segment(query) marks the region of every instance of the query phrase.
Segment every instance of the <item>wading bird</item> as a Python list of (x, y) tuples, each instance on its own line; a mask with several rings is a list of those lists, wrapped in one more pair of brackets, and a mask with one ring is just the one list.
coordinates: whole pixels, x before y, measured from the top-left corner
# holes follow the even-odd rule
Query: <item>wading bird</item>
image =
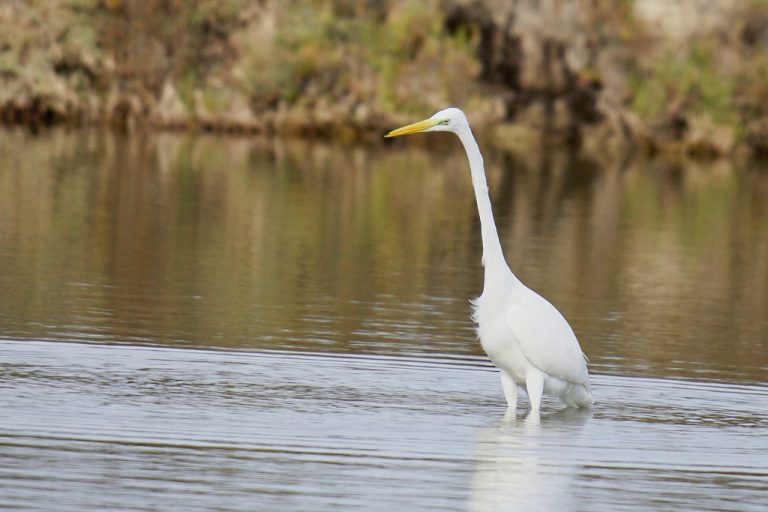
[(478, 333), (483, 349), (500, 371), (502, 388), (509, 408), (514, 411), (517, 405), (518, 386), (528, 393), (532, 413), (538, 414), (543, 394), (556, 396), (569, 406), (588, 407), (593, 404), (585, 356), (573, 331), (564, 317), (552, 304), (522, 283), (513, 273), (505, 261), (493, 215), (481, 153), (463, 112), (456, 108), (447, 108), (427, 119), (389, 132), (386, 138), (422, 132), (452, 132), (458, 136), (467, 154), (480, 220), (483, 251), (484, 285), (482, 295), (473, 301), (473, 320), (478, 324)]

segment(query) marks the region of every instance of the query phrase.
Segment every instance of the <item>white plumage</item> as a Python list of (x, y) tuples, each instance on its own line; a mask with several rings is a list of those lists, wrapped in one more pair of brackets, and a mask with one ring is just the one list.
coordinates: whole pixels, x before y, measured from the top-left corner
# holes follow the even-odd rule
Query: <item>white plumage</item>
[(576, 337), (567, 321), (552, 304), (522, 283), (511, 271), (504, 258), (491, 207), (482, 156), (463, 112), (455, 108), (448, 108), (423, 121), (400, 128), (389, 133), (387, 137), (433, 131), (448, 131), (456, 134), (462, 142), (468, 157), (481, 226), (485, 275), (483, 294), (473, 301), (473, 318), (476, 322), (482, 347), (501, 372), (501, 382), (508, 405), (512, 409), (516, 408), (518, 387), (524, 389), (529, 396), (532, 412), (539, 413), (542, 393), (558, 397), (569, 406), (589, 407), (593, 404), (586, 361)]

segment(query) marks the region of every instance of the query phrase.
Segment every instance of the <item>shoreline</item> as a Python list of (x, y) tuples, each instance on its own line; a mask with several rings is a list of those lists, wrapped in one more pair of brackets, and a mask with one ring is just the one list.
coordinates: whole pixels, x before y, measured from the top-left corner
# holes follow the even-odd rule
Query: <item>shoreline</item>
[[(264, 129), (260, 126), (252, 125), (217, 123), (202, 123), (193, 119), (186, 123), (161, 124), (145, 118), (126, 124), (117, 123), (114, 119), (64, 120), (48, 123), (6, 122), (0, 118), (0, 133), (21, 130), (34, 136), (59, 130), (70, 131), (103, 132), (107, 135), (128, 135), (143, 139), (166, 135), (188, 136), (193, 138), (218, 137), (230, 137), (236, 139), (294, 143), (313, 145), (346, 145), (352, 148), (381, 148), (394, 144), (430, 150), (449, 151), (453, 148), (448, 136), (430, 140), (416, 138), (394, 141), (384, 138), (383, 134), (400, 125), (396, 123), (382, 124), (380, 128), (355, 130), (347, 125), (341, 128), (330, 126), (293, 127), (282, 129)], [(486, 126), (474, 122), (473, 130), (486, 151), (520, 155), (527, 154), (543, 154), (551, 151), (601, 160), (607, 158), (628, 161), (651, 159), (669, 163), (688, 161), (704, 164), (731, 161), (742, 164), (758, 164), (766, 160), (765, 155), (754, 152), (744, 145), (737, 145), (728, 154), (690, 152), (681, 142), (671, 141), (660, 144), (639, 140), (618, 140), (614, 137), (606, 137), (599, 131), (588, 133), (577, 145), (567, 139), (567, 134), (548, 132), (535, 128), (504, 123)]]

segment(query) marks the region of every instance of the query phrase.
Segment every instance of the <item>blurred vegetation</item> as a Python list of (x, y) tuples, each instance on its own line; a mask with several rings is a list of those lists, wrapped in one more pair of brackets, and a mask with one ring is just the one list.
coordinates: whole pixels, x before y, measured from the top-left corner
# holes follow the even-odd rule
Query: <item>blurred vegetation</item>
[(449, 103), (467, 103), (470, 87), (453, 79), (457, 75), (474, 79), (479, 68), (467, 33), (447, 34), (438, 2), (410, 0), (373, 4), (340, 1), (320, 2), (292, 1), (277, 3), (237, 0), (188, 2), (155, 0), (55, 0), (48, 2), (9, 3), (0, 8), (0, 21), (13, 29), (0, 34), (0, 114), (6, 121), (47, 122), (67, 119), (100, 118), (127, 125), (146, 119), (168, 126), (200, 124), (206, 127), (227, 127), (260, 130), (317, 130), (352, 122), (353, 128), (381, 128), (396, 114), (421, 114)]
[(498, 127), (498, 139), (528, 139), (547, 132), (574, 144), (619, 145), (642, 143), (647, 148), (707, 155), (729, 154), (744, 146), (757, 153), (768, 153), (768, 0), (718, 3), (686, 0), (667, 4), (645, 0), (557, 0), (552, 2), (484, 0), (389, 0), (360, 2), (349, 0), (203, 0), (192, 2), (173, 0), (5, 0), (0, 7), (0, 121), (32, 124), (62, 122), (111, 122), (130, 129), (142, 122), (164, 127), (240, 130), (356, 137), (374, 133), (454, 103), (469, 111), (473, 120)]
[(717, 29), (686, 41), (684, 45), (668, 45), (646, 54), (638, 52), (627, 82), (631, 97), (630, 108), (650, 130), (661, 130), (664, 139), (685, 141), (690, 152), (716, 153), (728, 153), (738, 141), (747, 142), (757, 153), (765, 153), (768, 148), (768, 131), (766, 102), (768, 95), (768, 2), (761, 0), (744, 2), (732, 15), (731, 23), (726, 23)]
[(255, 112), (268, 112), (285, 107), (315, 119), (315, 129), (337, 124), (339, 119), (356, 125), (381, 127), (377, 120), (383, 113), (387, 119), (396, 114), (420, 115), (450, 103), (465, 103), (469, 98), (471, 88), (454, 80), (454, 73), (471, 81), (478, 76), (479, 64), (473, 54), (469, 33), (448, 34), (444, 27), (444, 15), (435, 1), (401, 0), (372, 5), (355, 2), (287, 2), (277, 7), (273, 13), (278, 30), (271, 34), (267, 30), (261, 31), (259, 44), (253, 44), (253, 34), (244, 33), (235, 38), (243, 60), (243, 71), (239, 82), (240, 90), (249, 97)]

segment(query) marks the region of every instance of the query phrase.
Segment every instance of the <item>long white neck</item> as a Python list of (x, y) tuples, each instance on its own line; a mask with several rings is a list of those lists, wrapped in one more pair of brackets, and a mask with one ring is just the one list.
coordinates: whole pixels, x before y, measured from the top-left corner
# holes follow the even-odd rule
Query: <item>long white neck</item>
[(480, 220), (483, 251), (482, 263), (485, 268), (485, 274), (484, 293), (504, 279), (511, 277), (513, 281), (517, 280), (505, 261), (494, 218), (488, 190), (482, 155), (469, 127), (456, 133), (464, 146), (469, 162), (473, 186)]

